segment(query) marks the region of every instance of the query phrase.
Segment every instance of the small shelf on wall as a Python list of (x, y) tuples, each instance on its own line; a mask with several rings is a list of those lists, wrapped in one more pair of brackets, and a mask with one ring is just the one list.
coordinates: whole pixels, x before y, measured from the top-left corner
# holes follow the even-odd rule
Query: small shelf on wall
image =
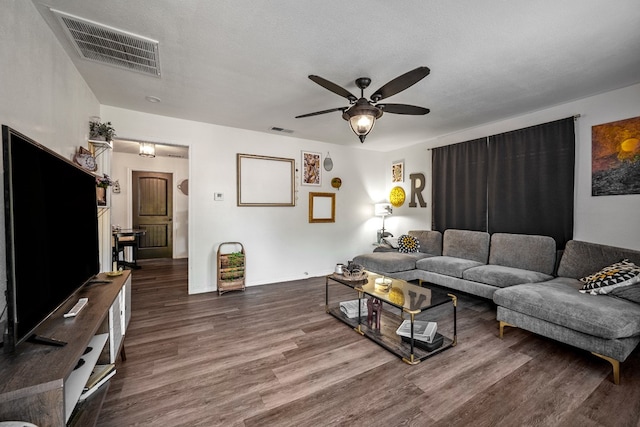
[(89, 146), (89, 150), (93, 153), (94, 157), (98, 157), (100, 155), (105, 151), (113, 148), (113, 145), (112, 141), (96, 140), (88, 139)]

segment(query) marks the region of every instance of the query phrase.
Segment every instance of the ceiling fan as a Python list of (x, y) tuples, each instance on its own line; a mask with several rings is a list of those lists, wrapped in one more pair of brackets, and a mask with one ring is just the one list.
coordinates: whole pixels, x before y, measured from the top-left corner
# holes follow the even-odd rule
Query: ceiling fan
[(413, 115), (424, 115), (430, 112), (428, 108), (404, 104), (377, 104), (382, 100), (403, 91), (426, 77), (431, 72), (428, 67), (422, 66), (403, 74), (388, 82), (372, 94), (369, 101), (364, 96), (364, 90), (371, 84), (371, 78), (361, 77), (355, 80), (356, 85), (361, 91), (360, 99), (340, 86), (317, 75), (308, 75), (309, 79), (328, 90), (349, 100), (349, 106), (330, 109), (296, 116), (296, 118), (308, 117), (342, 110), (342, 118), (348, 121), (353, 131), (359, 138), (362, 143), (375, 124), (376, 119), (380, 118), (384, 112), (396, 114)]

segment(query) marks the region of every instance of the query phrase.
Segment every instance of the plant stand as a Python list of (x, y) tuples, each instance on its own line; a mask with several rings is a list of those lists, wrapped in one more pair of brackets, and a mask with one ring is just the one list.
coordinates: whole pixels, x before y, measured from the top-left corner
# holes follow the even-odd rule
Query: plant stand
[[(226, 292), (236, 290), (245, 290), (245, 275), (246, 257), (243, 245), (239, 242), (224, 242), (219, 245), (217, 253), (217, 285), (219, 296)], [(224, 248), (232, 246), (241, 250), (234, 252), (230, 252), (228, 248)]]

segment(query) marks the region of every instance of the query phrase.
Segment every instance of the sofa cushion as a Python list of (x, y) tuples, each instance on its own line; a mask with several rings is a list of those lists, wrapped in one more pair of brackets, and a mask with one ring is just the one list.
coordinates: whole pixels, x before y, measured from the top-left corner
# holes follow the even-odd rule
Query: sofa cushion
[(382, 273), (392, 273), (416, 269), (416, 261), (422, 258), (431, 256), (431, 255), (418, 252), (416, 253), (400, 253), (395, 251), (393, 252), (376, 252), (368, 254), (359, 255), (354, 258), (353, 262), (364, 266), (366, 270)]
[(446, 256), (436, 256), (418, 260), (416, 263), (416, 268), (436, 273), (458, 278), (462, 278), (464, 271), (470, 268), (482, 265), (480, 262), (462, 258), (458, 258)]
[(591, 275), (580, 279), (584, 284), (580, 292), (589, 293), (593, 295), (602, 294), (606, 294), (617, 288), (631, 285), (640, 281), (640, 268), (627, 260), (624, 260), (610, 265)]
[(420, 244), (420, 252), (427, 253), (433, 255), (442, 255), (442, 233), (438, 231), (432, 230), (410, 230), (407, 234), (417, 238)]
[(419, 251), (420, 245), (419, 240), (415, 237), (408, 235), (401, 235), (398, 239), (398, 251), (401, 253), (415, 253)]
[(484, 232), (465, 230), (449, 229), (444, 231), (443, 244), (443, 249), (442, 254), (447, 257), (462, 258), (479, 262), (481, 264), (487, 264), (488, 259), (490, 238), (489, 234)]
[(385, 243), (380, 243), (382, 244), (378, 244), (374, 249), (373, 252), (396, 252), (398, 251), (397, 248), (394, 248), (389, 245)]
[(491, 264), (544, 273), (547, 275), (552, 275), (555, 267), (556, 249), (556, 241), (551, 237), (547, 236), (503, 233), (494, 233), (491, 238), (489, 257), (489, 264)]
[(398, 242), (399, 238), (395, 237), (386, 237), (382, 239), (384, 243), (385, 243), (392, 247), (393, 248), (398, 249), (399, 245)]
[(557, 276), (571, 277), (577, 279), (587, 276), (611, 264), (619, 261), (623, 259), (628, 259), (637, 265), (640, 265), (640, 251), (632, 250), (576, 240), (571, 240), (567, 242), (558, 268)]
[(572, 286), (568, 285), (562, 280), (553, 279), (544, 283), (518, 285), (496, 290), (492, 299), (497, 305), (574, 330), (590, 335), (608, 339), (624, 338), (640, 335), (640, 305), (625, 300), (604, 295), (594, 296), (577, 292)]
[(481, 265), (483, 266), (474, 267), (464, 271), (462, 277), (467, 280), (488, 284), (501, 288), (514, 285), (528, 283), (535, 283), (547, 281), (553, 279), (551, 275), (535, 271), (528, 270), (498, 265)]

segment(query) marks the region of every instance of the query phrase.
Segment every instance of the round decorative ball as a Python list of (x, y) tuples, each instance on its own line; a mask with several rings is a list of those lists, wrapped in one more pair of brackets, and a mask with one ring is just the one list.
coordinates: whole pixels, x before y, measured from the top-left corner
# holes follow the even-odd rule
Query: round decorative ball
[(391, 188), (389, 199), (390, 203), (396, 208), (401, 206), (404, 204), (406, 196), (405, 192), (403, 188), (399, 186), (398, 186)]
[(403, 293), (402, 289), (398, 288), (391, 288), (389, 292), (389, 299), (391, 302), (400, 306), (404, 305), (405, 299), (404, 293)]

